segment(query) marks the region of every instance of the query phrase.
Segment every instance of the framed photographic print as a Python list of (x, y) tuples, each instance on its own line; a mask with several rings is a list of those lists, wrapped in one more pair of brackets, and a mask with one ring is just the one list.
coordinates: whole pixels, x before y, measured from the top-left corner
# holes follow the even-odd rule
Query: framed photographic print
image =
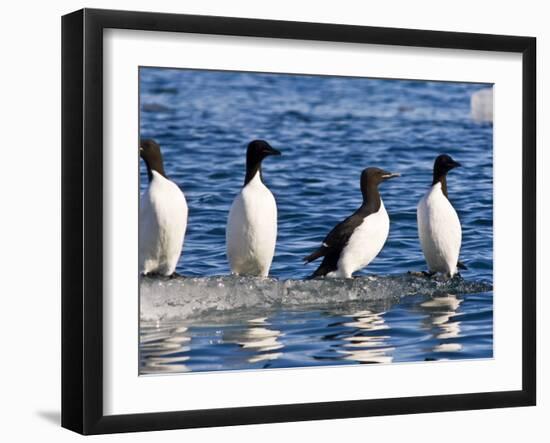
[(62, 17), (62, 157), (63, 161), (62, 426), (84, 434), (93, 434), (534, 405), (536, 397), (535, 276), (536, 245), (535, 38), (234, 18), (84, 9)]

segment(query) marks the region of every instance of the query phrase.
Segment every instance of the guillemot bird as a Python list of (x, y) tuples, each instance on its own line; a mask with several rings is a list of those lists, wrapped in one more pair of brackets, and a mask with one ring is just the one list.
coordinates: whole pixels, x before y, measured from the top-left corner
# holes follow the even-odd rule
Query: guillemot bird
[(311, 278), (322, 276), (342, 278), (351, 278), (354, 272), (365, 267), (378, 255), (385, 243), (389, 232), (389, 218), (378, 190), (379, 184), (389, 179), (400, 176), (400, 174), (388, 172), (378, 168), (371, 167), (362, 171), (360, 185), (363, 198), (363, 203), (353, 214), (335, 226), (326, 237), (320, 247), (304, 259), (306, 263), (313, 261), (320, 257), (325, 257), (316, 271), (312, 274)]
[(273, 195), (263, 182), (262, 177), (261, 165), (264, 158), (271, 155), (281, 155), (281, 152), (271, 147), (265, 140), (254, 140), (248, 144), (246, 156), (246, 172), (244, 185), (232, 204), (229, 214), (226, 233), (227, 256), (232, 274), (267, 277), (274, 254), (277, 232), (277, 207)]
[(139, 260), (140, 272), (145, 275), (154, 275), (171, 276), (175, 271), (181, 252), (187, 225), (188, 208), (184, 194), (174, 182), (168, 179), (165, 173), (160, 147), (154, 140), (141, 140), (139, 154), (146, 164), (149, 182), (149, 186), (140, 199), (139, 224)]
[(448, 198), (446, 177), (449, 171), (462, 165), (446, 154), (442, 154), (435, 159), (433, 171), (433, 179), (431, 187), (420, 201), (417, 207), (418, 232), (422, 249), (429, 269), (428, 275), (439, 273), (452, 278), (457, 273), (457, 267), (465, 269), (464, 265), (458, 261), (461, 243), (461, 225), (457, 213)]

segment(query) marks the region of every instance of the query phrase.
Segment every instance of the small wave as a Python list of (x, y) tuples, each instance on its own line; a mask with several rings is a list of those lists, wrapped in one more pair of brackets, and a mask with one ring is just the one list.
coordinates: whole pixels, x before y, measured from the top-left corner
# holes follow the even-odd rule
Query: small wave
[(297, 120), (308, 123), (311, 122), (311, 117), (308, 115), (299, 111), (293, 110), (287, 110), (289, 111), (285, 111), (282, 115), (282, 119), (286, 119), (287, 118), (293, 120)]
[(392, 276), (366, 276), (353, 279), (281, 280), (269, 278), (238, 277), (234, 276), (159, 278), (140, 278), (140, 315), (142, 320), (153, 321), (197, 318), (210, 315), (245, 309), (260, 309), (289, 308), (314, 305), (321, 307), (349, 302), (373, 302), (383, 300), (395, 300), (404, 296), (417, 294), (434, 295), (443, 293), (460, 294), (486, 292), (492, 290), (492, 285), (485, 282), (471, 282), (458, 277), (444, 281), (407, 274)]
[(143, 103), (142, 106), (142, 111), (148, 113), (164, 112), (168, 112), (172, 110), (171, 108), (162, 104), (158, 103)]
[(157, 88), (153, 88), (148, 92), (151, 94), (169, 94), (173, 95), (178, 93), (178, 88), (174, 87), (155, 87)]

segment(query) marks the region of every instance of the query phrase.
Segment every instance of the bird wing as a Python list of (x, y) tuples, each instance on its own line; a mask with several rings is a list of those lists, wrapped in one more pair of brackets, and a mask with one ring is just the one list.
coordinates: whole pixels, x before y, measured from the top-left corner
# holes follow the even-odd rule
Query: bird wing
[(309, 263), (319, 258), (334, 254), (338, 255), (347, 243), (351, 235), (355, 229), (362, 221), (363, 217), (358, 214), (359, 211), (356, 212), (335, 226), (324, 239), (321, 246), (308, 256), (304, 258), (305, 263)]

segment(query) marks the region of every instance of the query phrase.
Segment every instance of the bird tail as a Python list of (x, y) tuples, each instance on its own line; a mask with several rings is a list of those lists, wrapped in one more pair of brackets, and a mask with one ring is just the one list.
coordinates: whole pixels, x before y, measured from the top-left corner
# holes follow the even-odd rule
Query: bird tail
[(320, 248), (319, 248), (311, 254), (303, 258), (305, 264), (309, 263), (325, 255), (326, 251), (326, 247), (322, 247)]
[(460, 261), (458, 261), (457, 264), (457, 268), (459, 269), (466, 270), (468, 269), (466, 265)]

